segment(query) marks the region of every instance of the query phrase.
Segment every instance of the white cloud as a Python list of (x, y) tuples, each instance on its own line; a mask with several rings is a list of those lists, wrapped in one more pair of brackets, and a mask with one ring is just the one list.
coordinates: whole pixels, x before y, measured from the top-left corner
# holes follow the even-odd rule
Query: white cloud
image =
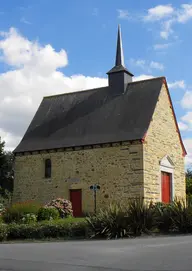
[(159, 22), (161, 30), (160, 31), (160, 37), (164, 39), (168, 39), (170, 35), (174, 33), (173, 26), (174, 24), (179, 23), (179, 24), (188, 22), (192, 17), (192, 4), (181, 4), (180, 7), (176, 8), (171, 5), (158, 5), (155, 7), (148, 9), (147, 13), (144, 17), (144, 21), (153, 22)]
[(186, 91), (181, 101), (181, 104), (183, 108), (187, 108), (191, 109), (192, 107), (192, 91)]
[(149, 21), (157, 21), (162, 19), (165, 18), (169, 17), (174, 11), (174, 7), (173, 9), (172, 5), (158, 5), (158, 6), (148, 9), (148, 13), (147, 14), (144, 18), (144, 20)]
[(182, 120), (183, 121), (189, 124), (189, 126), (190, 124), (192, 128), (192, 111), (190, 111), (188, 112), (181, 118)]
[(153, 61), (148, 61), (141, 59), (132, 59), (134, 58), (130, 59), (130, 63), (135, 66), (142, 68), (142, 69), (148, 71), (146, 72), (151, 72), (151, 69), (162, 70), (164, 70), (164, 65), (161, 63)]
[(45, 47), (41, 47), (37, 42), (32, 42), (28, 40), (23, 37), (12, 27), (8, 33), (0, 33), (3, 38), (0, 42), (0, 51), (2, 51), (2, 55), (3, 61), (11, 66), (19, 67), (23, 68), (29, 72), (35, 71), (38, 73), (48, 74), (52, 73), (55, 69), (66, 66), (68, 62), (66, 53), (63, 49), (59, 52), (55, 52), (51, 45), (46, 45)]
[(154, 69), (163, 70), (164, 70), (164, 65), (162, 63), (151, 61), (150, 64), (150, 68)]
[(161, 44), (156, 44), (153, 46), (154, 50), (160, 50), (165, 49), (171, 46), (173, 44), (171, 43), (163, 43)]
[(187, 151), (187, 155), (185, 159), (186, 163), (188, 166), (192, 166), (192, 139), (190, 138), (186, 138), (188, 139), (184, 139), (184, 144)]
[(25, 24), (31, 25), (32, 23), (27, 20), (23, 17), (20, 19), (20, 23), (21, 22)]
[(188, 129), (188, 125), (182, 122), (178, 122), (179, 129), (182, 131), (187, 131)]
[(11, 70), (0, 74), (0, 87), (1, 91), (0, 110), (0, 134), (7, 142), (6, 147), (9, 149), (14, 148), (18, 143), (28, 126), (43, 97), (49, 95), (67, 92), (77, 91), (83, 89), (94, 88), (107, 85), (107, 79), (105, 78), (92, 77), (81, 75), (74, 75), (70, 77), (66, 76), (57, 69), (67, 66), (68, 61), (66, 51), (62, 50), (57, 53), (51, 45), (42, 46), (35, 41), (30, 41), (13, 28), (12, 28), (7, 32), (1, 33), (0, 46), (1, 59), (10, 66)]
[(128, 19), (129, 17), (129, 12), (127, 10), (119, 9), (117, 10), (118, 14), (118, 18), (123, 19)]
[(182, 3), (181, 8), (182, 9), (178, 10), (177, 15), (177, 21), (180, 23), (184, 23), (191, 19), (192, 17), (192, 4), (183, 4)]
[(181, 121), (178, 123), (179, 125), (180, 130), (183, 131), (192, 131), (192, 111), (188, 111), (190, 112), (186, 112), (186, 113), (182, 118), (181, 116)]
[(142, 59), (132, 59), (134, 58), (130, 59), (130, 63), (134, 65), (135, 66), (139, 67), (143, 69), (145, 69), (146, 65), (146, 61)]
[(14, 134), (7, 132), (0, 128), (0, 140), (5, 141), (7, 143), (9, 143), (5, 145), (6, 150), (13, 151), (16, 146), (20, 140), (21, 139), (19, 135), (19, 137), (14, 135)]
[(153, 75), (141, 74), (141, 75), (133, 77), (133, 81), (138, 81), (150, 79), (154, 77)]
[(171, 90), (171, 88), (174, 89), (180, 88), (183, 89), (186, 87), (184, 80), (179, 80), (181, 81), (176, 81), (172, 83), (168, 83), (168, 86)]
[(160, 32), (160, 36), (164, 39), (168, 39), (169, 36), (171, 36), (169, 35), (173, 33), (172, 24), (175, 22), (173, 21), (175, 20), (172, 19), (168, 20), (162, 23), (162, 31)]

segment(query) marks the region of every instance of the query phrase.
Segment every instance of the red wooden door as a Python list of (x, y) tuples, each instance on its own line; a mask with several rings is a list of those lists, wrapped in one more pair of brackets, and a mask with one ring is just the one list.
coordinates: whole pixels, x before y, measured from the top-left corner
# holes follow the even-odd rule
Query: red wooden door
[(74, 217), (81, 217), (82, 215), (82, 193), (81, 189), (77, 189), (79, 190), (70, 190), (70, 200), (72, 204), (73, 212)]
[(171, 174), (164, 172), (162, 172), (162, 202), (165, 203), (170, 203), (171, 199)]

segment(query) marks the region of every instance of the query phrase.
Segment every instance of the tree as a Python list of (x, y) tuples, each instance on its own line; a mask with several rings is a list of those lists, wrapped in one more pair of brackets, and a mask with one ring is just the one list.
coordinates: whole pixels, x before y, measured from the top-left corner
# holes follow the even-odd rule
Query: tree
[(1, 139), (0, 142), (0, 184), (1, 190), (0, 192), (1, 194), (5, 192), (5, 190), (9, 190), (7, 191), (12, 192), (13, 188), (13, 161), (14, 157), (12, 153), (13, 152), (7, 152), (4, 150), (5, 144), (5, 142), (1, 142)]
[(186, 194), (188, 195), (192, 195), (192, 169), (188, 169), (186, 173)]

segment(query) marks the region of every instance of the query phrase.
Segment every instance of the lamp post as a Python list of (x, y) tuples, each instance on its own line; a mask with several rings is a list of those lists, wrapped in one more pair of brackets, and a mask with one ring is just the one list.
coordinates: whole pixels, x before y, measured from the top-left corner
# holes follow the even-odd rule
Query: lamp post
[(97, 200), (97, 195), (96, 197), (97, 193), (97, 190), (100, 190), (100, 186), (96, 184), (90, 186), (90, 190), (93, 190), (94, 196), (94, 211), (96, 215)]

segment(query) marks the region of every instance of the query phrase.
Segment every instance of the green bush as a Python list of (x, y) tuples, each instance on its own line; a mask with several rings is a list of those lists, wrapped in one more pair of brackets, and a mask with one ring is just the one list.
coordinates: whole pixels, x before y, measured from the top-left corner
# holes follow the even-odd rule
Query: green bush
[(112, 204), (105, 210), (100, 210), (96, 215), (92, 215), (90, 216), (86, 219), (90, 228), (90, 229), (93, 233), (92, 237), (97, 238), (108, 238), (106, 239), (119, 238), (126, 237), (127, 235), (127, 219), (123, 210), (121, 206), (117, 204)]
[(154, 209), (145, 203), (143, 199), (137, 198), (136, 199), (130, 200), (128, 203), (126, 215), (128, 218), (128, 228), (129, 234), (136, 236), (140, 236), (141, 234), (145, 233), (149, 234), (155, 227), (155, 214)]
[(29, 214), (31, 213), (27, 214), (24, 214), (21, 220), (23, 222), (21, 223), (28, 224), (33, 223), (37, 221), (37, 216), (34, 214)]
[(168, 233), (171, 231), (173, 231), (173, 219), (172, 205), (170, 204), (157, 203), (154, 206), (155, 215), (154, 213), (155, 218), (155, 221), (156, 227), (160, 232), (164, 233)]
[[(15, 208), (15, 204), (13, 210), (13, 211), (17, 210), (19, 212), (9, 212), (9, 214), (19, 214), (19, 221), (17, 216), (13, 221), (20, 222), (18, 223), (11, 223), (8, 225), (0, 224), (0, 241), (6, 240), (27, 239), (44, 239), (51, 238), (74, 239), (81, 238), (85, 239), (90, 237), (110, 239), (134, 236), (138, 236), (144, 233), (150, 234), (157, 229), (161, 232), (166, 233), (176, 232), (179, 233), (192, 233), (192, 207), (181, 201), (175, 200), (170, 204), (157, 203), (148, 205), (141, 199), (136, 199), (128, 202), (127, 208), (122, 208), (122, 206), (118, 204), (112, 204), (104, 210), (100, 210), (96, 215), (91, 215), (87, 218), (78, 218), (70, 217), (63, 219), (58, 219), (58, 210), (49, 207), (38, 209), (38, 213), (36, 208)], [(29, 211), (32, 210), (37, 213), (25, 213), (25, 211)], [(38, 219), (43, 221), (36, 222), (36, 215), (38, 214)], [(55, 219), (51, 220), (47, 220), (54, 216), (55, 214)]]
[(184, 201), (180, 201), (176, 200), (172, 203), (171, 207), (172, 209), (172, 217), (173, 225), (174, 229), (180, 233), (192, 233), (192, 206), (187, 206)]
[(2, 216), (5, 211), (5, 207), (3, 203), (0, 203), (0, 216)]
[(66, 222), (63, 218), (61, 222), (61, 220), (51, 221), (45, 221), (29, 225), (21, 224), (10, 224), (9, 227), (9, 233), (8, 238), (9, 240), (24, 239), (37, 239), (58, 238), (70, 239), (75, 238), (87, 238), (88, 236), (88, 227), (86, 222), (80, 222), (74, 223)]
[(12, 196), (12, 192), (8, 191), (9, 190), (2, 188), (0, 185), (0, 203), (1, 203), (5, 206), (9, 206), (11, 204)]
[(188, 194), (186, 197), (187, 206), (192, 206), (192, 194)]
[(32, 214), (37, 215), (38, 212), (41, 206), (37, 203), (32, 201), (27, 201), (29, 202), (23, 202), (14, 204), (10, 207), (6, 209), (5, 213), (3, 215), (3, 219), (5, 223), (11, 223), (13, 222), (22, 223), (22, 219), (28, 214)]
[(4, 224), (0, 223), (0, 241), (5, 241), (7, 239), (8, 233), (8, 228), (6, 224)]
[(59, 212), (61, 218), (65, 218), (70, 216), (74, 216), (73, 215), (72, 205), (70, 201), (65, 199), (60, 198), (56, 198), (58, 199), (55, 199), (51, 201), (47, 204), (46, 205), (45, 207), (55, 207)]
[(54, 207), (43, 207), (39, 209), (38, 214), (38, 218), (37, 216), (38, 221), (47, 220), (54, 220), (59, 218), (59, 211)]

